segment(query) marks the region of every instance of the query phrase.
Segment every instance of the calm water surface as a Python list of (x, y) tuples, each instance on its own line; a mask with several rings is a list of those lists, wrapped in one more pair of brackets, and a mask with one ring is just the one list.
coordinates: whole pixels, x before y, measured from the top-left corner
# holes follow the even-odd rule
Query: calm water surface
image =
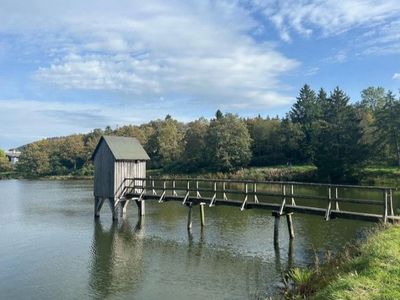
[(326, 250), (335, 250), (341, 245), (363, 235), (372, 224), (348, 220), (333, 220), (327, 223), (320, 217), (295, 214), (294, 219), (296, 237), (292, 244), (288, 240), (286, 224), (282, 218), (279, 250), (273, 247), (273, 219), (268, 211), (249, 210), (241, 213), (238, 208), (224, 207), (206, 208), (206, 228), (200, 230), (197, 207), (194, 211), (193, 229), (190, 234), (186, 229), (187, 209), (179, 203), (147, 203), (146, 214), (143, 224), (137, 224), (136, 205), (128, 206), (128, 217), (119, 223), (112, 223), (109, 207), (105, 204), (98, 222), (93, 221), (92, 181), (41, 181), (7, 180), (0, 182), (0, 299), (7, 299), (211, 299), (261, 299), (275, 292), (283, 271), (292, 266), (303, 266), (312, 262), (315, 252), (320, 253)]

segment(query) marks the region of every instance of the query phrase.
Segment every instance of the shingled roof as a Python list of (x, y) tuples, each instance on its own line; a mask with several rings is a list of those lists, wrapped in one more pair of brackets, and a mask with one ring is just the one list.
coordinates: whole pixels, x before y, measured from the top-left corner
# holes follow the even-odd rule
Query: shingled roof
[(103, 140), (107, 144), (113, 155), (116, 160), (148, 160), (150, 159), (146, 152), (140, 143), (136, 138), (129, 137), (109, 136), (102, 136), (92, 156), (92, 160), (93, 160), (99, 147)]

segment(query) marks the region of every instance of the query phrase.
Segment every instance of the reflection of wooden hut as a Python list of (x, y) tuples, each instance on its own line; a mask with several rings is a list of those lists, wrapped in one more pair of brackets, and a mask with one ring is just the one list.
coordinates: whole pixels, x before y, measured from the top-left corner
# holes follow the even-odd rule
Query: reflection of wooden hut
[(134, 230), (127, 220), (124, 220), (118, 224), (113, 222), (110, 229), (104, 228), (99, 220), (96, 220), (94, 230), (91, 255), (91, 262), (89, 270), (89, 285), (94, 299), (106, 299), (112, 297), (117, 292), (123, 295), (135, 295), (137, 291), (135, 289), (139, 288), (144, 279), (143, 240), (141, 237), (141, 229), (136, 230), (138, 224)]
[(95, 217), (98, 217), (101, 207), (107, 198), (113, 213), (113, 219), (117, 219), (125, 209), (127, 202), (126, 200), (121, 199), (125, 182), (124, 181), (125, 178), (146, 178), (146, 161), (149, 160), (149, 157), (137, 139), (128, 137), (102, 136), (92, 156), (95, 168), (94, 185), (95, 209)]

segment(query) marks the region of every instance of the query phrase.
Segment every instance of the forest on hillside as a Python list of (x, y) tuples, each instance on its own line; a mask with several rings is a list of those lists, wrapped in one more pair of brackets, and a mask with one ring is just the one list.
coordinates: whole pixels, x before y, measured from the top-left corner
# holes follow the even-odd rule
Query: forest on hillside
[[(188, 123), (179, 122), (169, 115), (162, 120), (156, 120), (140, 125), (128, 125), (117, 128), (94, 129), (91, 133), (52, 138), (34, 142), (23, 147), (21, 157), (15, 168), (19, 174), (29, 177), (53, 175), (93, 175), (93, 168), (90, 158), (101, 135), (113, 135), (135, 137), (141, 142), (150, 157), (149, 168), (160, 169), (172, 173), (187, 173), (205, 171), (230, 172), (250, 166), (310, 164), (316, 166), (320, 180), (333, 182), (356, 181), (363, 166), (369, 164), (400, 166), (400, 99), (392, 92), (380, 87), (369, 87), (361, 92), (361, 100), (353, 104), (343, 90), (337, 88), (328, 94), (324, 89), (315, 91), (305, 84), (299, 92), (297, 100), (285, 117), (265, 117), (243, 118), (230, 113), (222, 113), (219, 109), (211, 120), (200, 118)], [(13, 168), (7, 161), (3, 152), (0, 152), (0, 172), (9, 171)]]

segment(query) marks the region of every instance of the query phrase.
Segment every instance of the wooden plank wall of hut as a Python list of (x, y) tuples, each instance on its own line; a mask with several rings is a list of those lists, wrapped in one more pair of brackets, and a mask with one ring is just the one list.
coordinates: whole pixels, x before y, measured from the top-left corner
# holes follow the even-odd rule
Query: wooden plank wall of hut
[[(115, 192), (116, 190), (116, 195), (114, 196), (118, 197), (118, 191), (125, 186), (124, 185), (124, 179), (126, 178), (139, 177), (146, 177), (146, 162), (144, 161), (116, 161), (115, 164), (114, 187)], [(139, 180), (137, 184), (141, 183), (140, 182)]]
[(94, 188), (94, 196), (104, 198), (114, 198), (114, 159), (113, 155), (108, 147), (104, 141), (103, 141), (99, 148), (94, 160), (95, 169)]

